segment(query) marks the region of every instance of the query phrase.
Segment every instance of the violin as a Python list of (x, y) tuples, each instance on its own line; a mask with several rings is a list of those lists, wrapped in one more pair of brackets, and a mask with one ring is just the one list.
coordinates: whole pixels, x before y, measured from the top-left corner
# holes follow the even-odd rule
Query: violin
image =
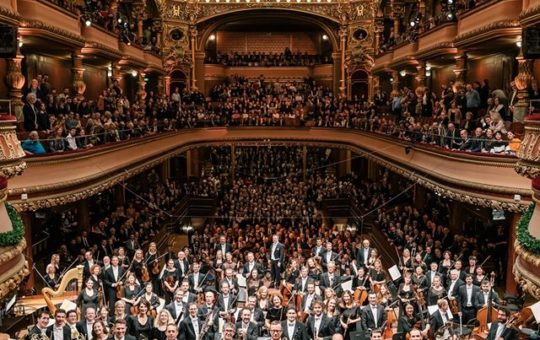
[(120, 281), (117, 283), (116, 290), (116, 298), (119, 300), (123, 298), (125, 298), (125, 292), (124, 287), (122, 281)]
[(152, 272), (154, 275), (158, 275), (160, 272), (160, 264), (158, 260), (157, 259), (153, 262), (152, 267)]
[(149, 282), (150, 280), (150, 278), (148, 269), (146, 265), (143, 265), (141, 269), (141, 277), (143, 282)]

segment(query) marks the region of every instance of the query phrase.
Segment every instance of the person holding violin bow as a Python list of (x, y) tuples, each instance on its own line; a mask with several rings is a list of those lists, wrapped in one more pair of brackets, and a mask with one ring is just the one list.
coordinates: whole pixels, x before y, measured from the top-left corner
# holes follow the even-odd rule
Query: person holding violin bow
[(160, 272), (161, 274), (160, 257), (157, 251), (157, 246), (155, 242), (151, 242), (149, 245), (148, 251), (145, 256), (145, 260), (146, 266), (149, 272), (149, 278), (153, 285), (153, 289), (157, 294), (160, 290)]
[(404, 340), (408, 337), (405, 336), (414, 329), (419, 330), (421, 336), (425, 336), (430, 328), (429, 324), (425, 324), (422, 331), (421, 329), (423, 323), (423, 313), (415, 313), (415, 309), (413, 305), (409, 303), (407, 303), (404, 308), (404, 313), (399, 317), (398, 322), (397, 331), (402, 335), (401, 339)]
[(491, 325), (488, 336), (487, 335), (487, 340), (513, 340), (518, 338), (518, 334), (517, 330), (513, 328), (508, 324), (508, 320), (510, 316), (510, 312), (506, 309), (500, 308), (497, 314), (497, 321), (493, 322)]
[(160, 277), (162, 280), (163, 286), (163, 290), (166, 303), (172, 302), (175, 290), (179, 287), (179, 274), (177, 269), (174, 265), (174, 260), (169, 259), (166, 267), (163, 271)]
[(125, 307), (127, 311), (131, 311), (133, 306), (137, 305), (140, 299), (141, 293), (141, 287), (136, 281), (135, 275), (130, 273), (127, 276), (126, 282), (123, 287), (123, 295), (117, 293), (116, 297), (121, 299), (125, 303)]
[(114, 306), (117, 300), (117, 290), (119, 289), (123, 290), (122, 284), (123, 285), (122, 281), (125, 275), (124, 269), (119, 265), (119, 261), (117, 256), (113, 256), (111, 260), (111, 265), (105, 272), (103, 276), (103, 281), (106, 291), (106, 297), (109, 303), (109, 310), (114, 310)]
[(476, 318), (476, 314), (477, 310), (475, 302), (476, 296), (480, 292), (480, 288), (473, 284), (473, 279), (472, 275), (467, 273), (465, 277), (465, 284), (459, 287), (457, 299), (458, 301), (458, 315), (462, 318), (462, 322), (466, 324), (471, 320)]

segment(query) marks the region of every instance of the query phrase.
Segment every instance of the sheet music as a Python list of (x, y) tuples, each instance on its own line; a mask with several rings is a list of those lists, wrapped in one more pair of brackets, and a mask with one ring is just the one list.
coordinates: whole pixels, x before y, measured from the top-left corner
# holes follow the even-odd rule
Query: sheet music
[(341, 283), (341, 286), (343, 291), (351, 291), (352, 289), (352, 280), (352, 279), (345, 282)]
[(394, 265), (388, 269), (388, 271), (393, 281), (395, 281), (401, 278), (401, 274), (397, 265)]
[(533, 313), (533, 315), (535, 319), (535, 320), (538, 324), (540, 321), (540, 301), (534, 304), (529, 307)]
[(431, 315), (435, 313), (438, 309), (438, 305), (431, 305), (427, 307), (428, 309), (429, 314)]

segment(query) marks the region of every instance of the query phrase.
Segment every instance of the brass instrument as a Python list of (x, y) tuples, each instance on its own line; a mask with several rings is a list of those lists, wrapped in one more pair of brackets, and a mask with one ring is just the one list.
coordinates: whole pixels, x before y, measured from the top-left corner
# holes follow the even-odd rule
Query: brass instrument
[[(61, 281), (57, 290), (54, 290), (48, 287), (43, 288), (41, 292), (49, 310), (53, 316), (57, 308), (56, 305), (59, 301), (53, 301), (53, 298), (60, 299), (64, 300), (65, 299), (74, 301), (77, 297), (82, 288), (83, 278), (83, 265), (79, 265), (75, 268), (71, 269), (65, 273)], [(70, 294), (71, 292), (65, 290), (70, 282), (76, 279), (77, 281), (77, 286), (75, 294)]]

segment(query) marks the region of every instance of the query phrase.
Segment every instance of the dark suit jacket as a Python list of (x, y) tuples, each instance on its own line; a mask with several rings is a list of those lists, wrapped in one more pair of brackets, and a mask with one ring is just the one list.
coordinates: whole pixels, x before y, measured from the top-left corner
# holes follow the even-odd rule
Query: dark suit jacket
[(331, 288), (339, 294), (342, 290), (340, 285), (341, 281), (341, 277), (334, 272), (334, 276), (333, 281), (334, 282), (330, 283), (329, 274), (327, 271), (320, 276), (320, 286), (321, 290), (328, 288)]
[[(180, 324), (179, 331), (179, 339), (182, 340), (195, 340), (196, 336), (194, 328), (190, 317), (186, 317)], [(202, 323), (199, 319), (199, 333), (203, 325), (203, 321)]]
[[(39, 335), (42, 334), (41, 330), (36, 326), (34, 326), (29, 332), (25, 338), (25, 340), (30, 340), (32, 335), (37, 334)], [(51, 331), (47, 328), (45, 333), (50, 339), (51, 335)]]
[(87, 329), (87, 325), (85, 320), (83, 319), (77, 323), (76, 326), (76, 327), (80, 334), (84, 335), (86, 339), (87, 337), (88, 339), (88, 334), (91, 334), (92, 330), (93, 329)]
[[(482, 308), (486, 303), (483, 292), (480, 290), (479, 290), (476, 295), (475, 298), (475, 304), (476, 308)], [(500, 304), (500, 299), (496, 291), (493, 290), (491, 293), (491, 298), (492, 302), (497, 303), (495, 304)]]
[(312, 251), (312, 255), (314, 256), (318, 256), (322, 257), (324, 254), (326, 250), (324, 246), (321, 246), (317, 255), (317, 246), (316, 246), (314, 247), (313, 247)]
[(206, 279), (204, 279), (204, 275), (199, 272), (200, 273), (195, 274), (195, 273), (189, 275), (188, 278), (190, 289), (190, 291), (194, 293), (196, 288), (194, 282), (194, 275), (198, 275), (198, 286), (203, 292), (206, 287)]
[[(467, 296), (466, 285), (462, 285), (459, 289), (458, 296), (456, 297), (458, 300), (458, 307), (461, 312), (462, 308), (467, 306)], [(480, 289), (478, 286), (472, 285), (471, 302), (472, 307), (476, 307), (475, 302), (475, 298)]]
[(274, 258), (278, 260), (278, 261), (281, 265), (283, 268), (283, 265), (285, 257), (285, 253), (284, 246), (282, 243), (278, 243), (274, 252), (273, 257), (271, 253), (273, 245), (274, 244), (270, 244), (269, 251), (270, 259)]
[(308, 340), (309, 338), (307, 330), (307, 327), (302, 323), (298, 321), (295, 322), (294, 334), (289, 334), (288, 331), (288, 321), (286, 320), (282, 321), (282, 325), (283, 335), (284, 336), (289, 340)]
[(220, 312), (221, 312), (225, 311), (225, 307), (227, 307), (227, 310), (230, 311), (234, 309), (236, 305), (237, 301), (237, 299), (235, 295), (229, 294), (228, 306), (225, 306), (225, 302), (222, 294), (220, 294), (217, 301), (217, 305), (218, 307)]
[(307, 287), (308, 283), (312, 283), (314, 282), (313, 278), (312, 278), (308, 276), (306, 279), (306, 283), (305, 283), (303, 288), (302, 286), (302, 279), (301, 277), (297, 278), (296, 282), (293, 288), (293, 290), (306, 293), (307, 291)]
[(457, 298), (459, 293), (459, 287), (460, 287), (465, 284), (464, 283), (461, 279), (458, 279), (453, 288), (451, 292), (450, 290), (451, 280), (448, 280), (447, 283), (446, 287), (449, 294), (450, 293), (452, 296)]
[[(124, 336), (124, 340), (136, 340), (136, 338), (134, 336), (127, 334)], [(115, 340), (114, 336), (112, 335), (110, 336), (109, 336), (108, 340)]]
[(185, 277), (187, 274), (190, 268), (189, 261), (186, 259), (183, 260), (184, 266), (184, 271), (182, 272), (179, 260), (177, 259), (175, 260), (174, 261), (174, 265), (177, 269), (180, 274), (181, 278)]
[[(257, 339), (259, 335), (259, 327), (256, 323), (252, 322), (251, 321), (248, 325), (247, 332), (247, 337), (246, 337), (242, 339), (249, 340), (257, 340)], [(236, 321), (236, 330), (237, 338), (240, 339), (238, 336), (238, 330), (242, 328), (242, 321), (238, 321), (237, 323)]]
[[(335, 332), (335, 329), (331, 318), (324, 314), (322, 316), (321, 322), (318, 333), (318, 337), (321, 337), (325, 340), (330, 340)], [(307, 322), (307, 331), (309, 338), (313, 339), (317, 333), (315, 329), (315, 315), (309, 315)]]
[(361, 323), (363, 330), (373, 329), (381, 327), (386, 321), (386, 314), (382, 305), (377, 305), (377, 325), (375, 325), (375, 320), (373, 314), (371, 310), (370, 305), (367, 305), (362, 311)]
[[(66, 340), (71, 340), (71, 330), (69, 326), (65, 325), (63, 327), (63, 339)], [(49, 336), (51, 340), (55, 340), (54, 335), (54, 331), (53, 333), (54, 328), (54, 324), (52, 325), (50, 325), (47, 329), (47, 333), (48, 333), (52, 334)]]
[[(430, 322), (430, 327), (433, 332), (436, 333), (444, 324), (441, 314), (439, 310), (437, 310), (431, 315)], [(447, 314), (451, 314), (450, 309), (449, 311), (448, 309)], [(448, 316), (447, 319), (448, 321)]]
[[(263, 266), (259, 263), (255, 261), (252, 269), (256, 269), (258, 273), (259, 278), (263, 276), (264, 274), (264, 270)], [(250, 272), (249, 268), (249, 264), (246, 262), (243, 267), (242, 274), (245, 276), (243, 277), (248, 277), (251, 272)]]
[[(431, 274), (431, 270), (429, 271), (427, 271), (425, 275), (427, 275), (426, 276), (428, 287), (431, 287), (432, 283)], [(442, 272), (436, 272), (439, 277), (440, 277), (442, 285), (445, 281), (445, 278)]]
[[(104, 288), (108, 290), (108, 295), (106, 295), (110, 298), (115, 298), (115, 292), (116, 288), (111, 286), (113, 285), (112, 284), (117, 282), (114, 277), (112, 266), (105, 270), (103, 277)], [(119, 264), (118, 269), (117, 280), (121, 280), (119, 279), (122, 278), (123, 273), (123, 269)]]
[[(225, 253), (223, 255), (225, 258), (225, 254), (232, 251), (232, 247), (231, 244), (227, 243), (225, 244)], [(222, 245), (219, 243), (215, 245), (214, 250), (216, 253), (218, 250), (222, 250)]]
[[(324, 253), (321, 260), (321, 264), (326, 268), (328, 264), (328, 252), (324, 252)], [(330, 261), (333, 261), (337, 264), (339, 257), (339, 255), (335, 252), (332, 251), (330, 257)]]
[[(177, 321), (178, 317), (177, 313), (176, 315), (175, 301), (172, 301), (172, 302), (166, 305), (165, 308), (165, 309), (169, 311), (174, 320)], [(182, 315), (182, 320), (187, 314), (187, 308), (186, 304), (182, 302), (182, 310), (183, 314)]]
[(362, 246), (361, 248), (357, 248), (356, 253), (356, 257), (357, 265), (360, 266), (365, 266), (371, 252), (372, 248), (368, 248), (367, 257), (368, 258), (364, 258), (364, 249)]
[[(505, 328), (501, 334), (500, 336), (504, 339), (506, 340), (510, 340), (517, 339), (517, 333), (515, 329), (509, 328)], [(487, 340), (496, 340), (496, 334), (498, 327), (499, 322), (493, 322), (491, 325)]]

